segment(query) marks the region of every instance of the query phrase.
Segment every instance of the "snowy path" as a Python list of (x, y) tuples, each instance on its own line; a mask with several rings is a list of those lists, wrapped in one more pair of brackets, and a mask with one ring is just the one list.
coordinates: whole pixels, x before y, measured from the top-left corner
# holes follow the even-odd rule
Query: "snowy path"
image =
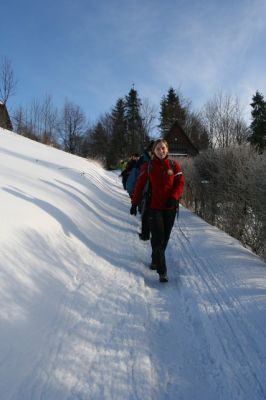
[(0, 398), (4, 400), (211, 400), (266, 400), (266, 264), (233, 239), (182, 208), (167, 249), (167, 259), (170, 281), (166, 284), (160, 284), (156, 273), (148, 268), (150, 260), (150, 244), (138, 240), (139, 219), (129, 215), (129, 200), (122, 188), (120, 179), (113, 173), (108, 173), (95, 164), (11, 134), (1, 136), (0, 157), (1, 178), (0, 183), (1, 222), (0, 241)]
[(242, 248), (242, 254), (236, 241), (200, 220), (182, 208), (179, 222), (175, 229), (168, 254), (168, 263), (171, 267), (169, 287), (161, 289), (161, 287), (151, 294), (151, 307), (154, 308), (153, 295), (157, 305), (153, 311), (154, 352), (160, 361), (157, 369), (161, 384), (154, 398), (169, 399), (266, 399), (265, 375), (266, 348), (261, 344), (265, 342), (265, 302), (266, 298), (265, 283), (265, 270), (253, 268), (253, 278), (246, 280), (247, 268), (252, 268), (253, 256)]
[[(265, 288), (250, 286), (241, 277), (241, 268), (238, 260), (235, 268), (238, 275), (234, 278), (234, 264), (228, 269), (219, 263), (219, 251), (213, 249), (215, 256), (203, 256), (201, 247), (194, 248), (190, 229), (200, 232), (200, 225), (206, 225), (185, 210), (181, 210), (180, 223), (175, 227), (168, 254), (170, 283), (162, 286), (158, 281), (156, 274), (148, 269), (139, 256), (134, 259), (141, 267), (134, 269), (133, 264), (121, 272), (122, 262), (119, 269), (106, 271), (100, 286), (98, 273), (95, 278), (87, 272), (76, 278), (76, 286), (62, 302), (60, 313), (65, 317), (61, 320), (58, 315), (52, 324), (57, 329), (47, 332), (45, 352), (39, 355), (40, 360), (34, 368), (33, 373), (19, 389), (19, 398), (54, 399), (117, 399), (121, 398), (134, 399), (265, 399), (265, 361), (266, 357), (265, 342)], [(130, 230), (126, 241), (132, 244), (134, 253), (138, 255), (140, 245), (149, 260), (149, 245), (134, 239)], [(225, 234), (222, 246), (221, 257), (226, 256), (224, 246), (234, 246)], [(63, 389), (55, 389), (60, 381), (66, 385), (68, 396)], [(209, 226), (210, 233), (217, 234), (217, 240), (222, 234)], [(254, 271), (254, 278), (261, 279), (261, 270)], [(249, 255), (251, 263), (253, 255), (245, 254), (245, 261)], [(72, 313), (66, 318), (68, 309)], [(133, 257), (129, 251), (129, 261)], [(239, 254), (239, 248), (233, 250)]]

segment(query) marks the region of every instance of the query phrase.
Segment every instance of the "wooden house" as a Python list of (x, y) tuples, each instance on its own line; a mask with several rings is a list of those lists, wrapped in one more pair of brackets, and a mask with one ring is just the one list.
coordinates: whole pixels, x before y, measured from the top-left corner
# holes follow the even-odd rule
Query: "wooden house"
[(173, 158), (171, 159), (182, 157), (193, 157), (199, 154), (199, 152), (196, 147), (195, 147), (178, 122), (175, 122), (170, 130), (168, 134), (166, 134), (165, 138), (168, 143), (169, 147), (169, 158)]
[(5, 129), (10, 130), (12, 131), (13, 129), (12, 123), (7, 110), (6, 105), (1, 102), (0, 103), (0, 127)]

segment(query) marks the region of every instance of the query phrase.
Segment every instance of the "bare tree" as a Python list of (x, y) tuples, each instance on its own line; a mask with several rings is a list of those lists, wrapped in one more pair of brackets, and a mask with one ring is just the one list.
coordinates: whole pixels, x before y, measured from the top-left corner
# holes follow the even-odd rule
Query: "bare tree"
[(44, 101), (41, 108), (42, 122), (42, 142), (46, 144), (54, 144), (56, 141), (56, 131), (58, 123), (58, 114), (57, 110), (54, 106), (53, 104), (52, 97), (51, 96), (47, 94), (44, 99)]
[(25, 136), (26, 136), (26, 129), (27, 131), (26, 122), (25, 113), (21, 105), (20, 107), (16, 109), (14, 113), (13, 118), (14, 131), (19, 134)]
[(151, 104), (148, 98), (144, 98), (146, 99), (143, 99), (140, 107), (140, 112), (143, 123), (144, 130), (148, 133), (149, 136), (152, 136), (152, 133), (156, 127), (156, 119), (157, 111), (156, 106)]
[(10, 60), (9, 60), (5, 57), (3, 57), (1, 61), (0, 72), (0, 101), (4, 104), (6, 104), (9, 98), (15, 93), (16, 83), (12, 66)]
[(38, 99), (33, 99), (30, 106), (29, 111), (28, 124), (30, 128), (30, 130), (36, 134), (40, 141), (41, 138), (42, 126), (41, 104)]
[(242, 115), (242, 110), (239, 103), (239, 100), (229, 95), (225, 95), (221, 92), (212, 97), (214, 98), (205, 104), (203, 110), (203, 123), (213, 147), (220, 147), (225, 148), (232, 145), (245, 143), (247, 141), (248, 133), (248, 128)]
[(81, 145), (85, 130), (85, 125), (86, 119), (84, 114), (79, 106), (72, 103), (68, 101), (66, 101), (63, 108), (61, 120), (60, 125), (60, 134), (64, 149), (69, 152), (73, 154), (80, 154), (81, 150)]
[(57, 109), (53, 106), (52, 99), (51, 95), (46, 95), (42, 101), (34, 99), (29, 106), (24, 109), (20, 107), (15, 111), (13, 116), (15, 131), (20, 134), (26, 136), (33, 138), (35, 140), (40, 141), (46, 144), (56, 145), (57, 141), (58, 119), (58, 114)]

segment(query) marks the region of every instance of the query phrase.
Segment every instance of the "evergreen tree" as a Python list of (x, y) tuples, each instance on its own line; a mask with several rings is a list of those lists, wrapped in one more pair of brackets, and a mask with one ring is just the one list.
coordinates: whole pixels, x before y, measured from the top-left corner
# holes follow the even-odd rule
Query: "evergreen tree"
[(88, 156), (92, 158), (101, 160), (105, 163), (107, 158), (108, 146), (109, 146), (108, 141), (108, 134), (102, 122), (98, 122), (94, 128), (89, 132), (89, 136), (88, 140), (90, 148), (89, 149)]
[(260, 151), (263, 151), (266, 147), (266, 103), (262, 94), (257, 91), (255, 95), (253, 96), (251, 105), (252, 109), (251, 113), (252, 117), (252, 121), (250, 127), (252, 133), (249, 140), (252, 145), (257, 146)]
[(110, 142), (108, 160), (108, 164), (112, 165), (116, 165), (121, 158), (123, 159), (127, 156), (126, 143), (127, 124), (126, 117), (126, 111), (125, 107), (126, 107), (124, 99), (120, 98), (117, 101), (115, 106), (111, 113), (112, 127), (111, 139)]
[(161, 131), (163, 137), (168, 133), (174, 123), (177, 122), (183, 127), (184, 127), (186, 119), (186, 109), (181, 103), (179, 97), (173, 88), (170, 88), (166, 97), (164, 95), (161, 102), (160, 121), (159, 127)]
[(135, 152), (141, 152), (148, 140), (148, 136), (146, 131), (144, 127), (140, 112), (141, 101), (138, 97), (137, 91), (133, 87), (126, 98), (126, 109), (127, 131), (127, 146), (128, 154), (131, 154)]

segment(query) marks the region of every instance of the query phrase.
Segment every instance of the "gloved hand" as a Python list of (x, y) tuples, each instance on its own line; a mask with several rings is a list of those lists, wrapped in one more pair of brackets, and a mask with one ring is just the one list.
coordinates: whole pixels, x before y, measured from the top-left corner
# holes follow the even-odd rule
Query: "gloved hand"
[(176, 208), (177, 206), (178, 201), (172, 197), (171, 197), (166, 201), (165, 206), (167, 208)]
[(135, 215), (136, 217), (137, 213), (137, 205), (133, 204), (132, 205), (130, 209), (130, 213), (131, 215)]

